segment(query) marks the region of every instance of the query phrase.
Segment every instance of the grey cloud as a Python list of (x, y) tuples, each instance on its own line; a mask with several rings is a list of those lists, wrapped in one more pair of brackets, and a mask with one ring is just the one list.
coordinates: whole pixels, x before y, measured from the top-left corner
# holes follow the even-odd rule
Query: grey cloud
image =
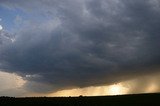
[[(159, 2), (148, 0), (149, 1), (143, 0), (140, 1), (136, 0), (85, 0), (53, 1), (42, 1), (44, 0), (30, 2), (28, 1), (19, 2), (15, 0), (15, 2), (9, 1), (1, 1), (3, 6), (8, 6), (11, 8), (16, 7), (26, 9), (34, 9), (34, 11), (38, 11), (44, 15), (49, 14), (49, 16), (59, 20), (59, 24), (53, 27), (56, 22), (49, 20), (47, 20), (42, 23), (35, 25), (31, 23), (22, 30), (17, 33), (15, 42), (5, 45), (1, 51), (0, 49), (0, 68), (10, 72), (16, 72), (23, 76), (28, 75), (38, 75), (42, 77), (29, 78), (25, 78), (31, 82), (27, 86), (33, 89), (32, 81), (49, 85), (48, 89), (42, 89), (42, 91), (48, 91), (54, 89), (54, 88), (59, 89), (73, 87), (82, 87), (94, 85), (100, 85), (105, 83), (109, 84), (128, 79), (127, 75), (131, 75), (131, 77), (140, 74), (150, 73), (152, 71), (144, 70), (148, 68), (157, 68), (160, 63), (160, 51), (158, 48), (160, 44), (159, 41), (160, 14), (158, 6), (154, 7), (155, 5), (159, 5)], [(39, 10), (35, 9), (38, 5), (41, 9)], [(40, 14), (36, 14), (37, 17), (42, 15)], [(47, 26), (49, 22), (52, 26)], [(34, 87), (38, 89), (38, 84)]]

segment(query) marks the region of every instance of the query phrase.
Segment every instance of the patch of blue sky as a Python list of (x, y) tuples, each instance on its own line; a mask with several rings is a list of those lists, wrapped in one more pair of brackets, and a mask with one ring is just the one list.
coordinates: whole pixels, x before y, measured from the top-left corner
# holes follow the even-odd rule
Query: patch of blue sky
[(24, 20), (30, 20), (38, 22), (45, 22), (43, 21), (48, 20), (54, 17), (51, 17), (45, 14), (46, 13), (42, 14), (36, 13), (35, 12), (31, 13), (33, 12), (28, 12), (23, 10), (19, 8), (14, 8), (10, 9), (12, 8), (8, 8), (1, 6), (0, 7), (0, 19), (2, 19), (0, 22), (0, 23), (3, 27), (4, 29), (10, 32), (14, 30), (13, 29), (15, 30), (16, 26), (15, 24), (15, 20), (18, 15), (20, 17)]
[(15, 24), (15, 22), (14, 22), (17, 16), (19, 16), (23, 18), (27, 18), (28, 16), (26, 13), (21, 10), (17, 8), (13, 9), (6, 8), (2, 6), (0, 6), (0, 18), (2, 19), (0, 23), (3, 27), (5, 30), (10, 31), (14, 28)]

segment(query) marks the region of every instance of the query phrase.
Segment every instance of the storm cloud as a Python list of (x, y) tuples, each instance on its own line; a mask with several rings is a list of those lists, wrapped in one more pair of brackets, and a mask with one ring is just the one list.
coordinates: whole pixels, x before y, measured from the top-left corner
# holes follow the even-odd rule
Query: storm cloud
[[(25, 86), (32, 90), (42, 92), (78, 87), (84, 87), (115, 83), (121, 81), (134, 78), (135, 76), (157, 72), (160, 64), (160, 29), (160, 2), (157, 0), (87, 0), (36, 0), (32, 1), (30, 0), (26, 1), (12, 0), (1, 0), (0, 5), (12, 9), (19, 9), (27, 14), (34, 15), (28, 21), (24, 20), (23, 25), (19, 28), (14, 36), (5, 37), (1, 30), (0, 41), (0, 69), (4, 70), (8, 72), (13, 72), (18, 74), (28, 81)], [(37, 19), (41, 18), (40, 22), (35, 20), (35, 16)]]

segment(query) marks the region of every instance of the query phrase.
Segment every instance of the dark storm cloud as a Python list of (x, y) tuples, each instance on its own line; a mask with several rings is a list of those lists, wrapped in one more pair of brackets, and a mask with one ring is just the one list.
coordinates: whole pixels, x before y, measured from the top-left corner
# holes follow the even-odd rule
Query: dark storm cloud
[[(28, 86), (33, 89), (33, 85), (40, 86), (46, 85), (47, 88), (42, 89), (42, 91), (46, 91), (56, 89), (60, 89), (72, 87), (81, 87), (104, 84), (109, 84), (123, 80), (126, 80), (128, 74), (131, 78), (136, 75), (150, 73), (151, 71), (145, 69), (152, 68), (157, 68), (160, 64), (160, 52), (159, 48), (160, 44), (159, 42), (160, 36), (159, 37), (160, 29), (160, 14), (159, 9), (160, 3), (156, 0), (133, 0), (70, 0), (66, 1), (62, 0), (35, 1), (32, 3), (28, 1), (19, 2), (16, 0), (14, 2), (5, 0), (0, 2), (2, 5), (7, 7), (24, 9), (30, 13), (37, 11), (36, 16), (46, 15), (50, 17), (54, 17), (54, 19), (47, 20), (42, 23), (34, 24), (30, 23), (17, 33), (15, 37), (15, 41), (11, 43), (2, 44), (0, 52), (0, 68), (10, 72), (15, 72), (20, 74), (23, 76), (27, 75), (26, 79), (30, 81), (26, 86)], [(36, 9), (38, 5), (40, 9)], [(40, 83), (36, 85), (35, 82)]]

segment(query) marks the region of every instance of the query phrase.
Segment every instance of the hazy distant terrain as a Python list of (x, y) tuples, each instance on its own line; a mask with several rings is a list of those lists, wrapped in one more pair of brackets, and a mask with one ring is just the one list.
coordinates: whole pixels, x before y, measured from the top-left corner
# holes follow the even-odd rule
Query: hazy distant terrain
[(27, 106), (34, 105), (55, 106), (118, 106), (122, 105), (133, 106), (131, 105), (138, 106), (147, 106), (145, 105), (154, 106), (159, 106), (160, 104), (160, 94), (137, 94), (133, 95), (129, 95), (113, 96), (104, 96), (86, 97), (81, 96), (79, 97), (31, 97), (23, 98), (5, 97), (0, 97), (0, 105), (3, 106), (14, 106), (12, 105), (19, 106)]

